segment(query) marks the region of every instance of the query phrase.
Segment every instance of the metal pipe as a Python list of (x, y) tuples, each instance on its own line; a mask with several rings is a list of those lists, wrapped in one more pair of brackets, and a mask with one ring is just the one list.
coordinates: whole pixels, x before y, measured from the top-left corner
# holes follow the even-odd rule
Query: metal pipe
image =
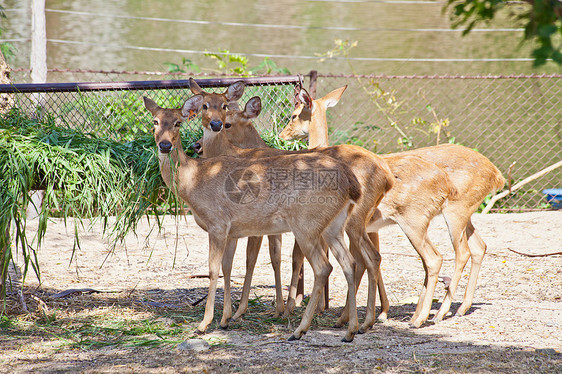
[[(45, 92), (70, 92), (132, 90), (144, 90), (189, 88), (189, 80), (157, 80), (153, 81), (136, 81), (114, 82), (83, 82), (30, 84), (0, 84), (0, 93), (22, 93)], [(293, 75), (291, 76), (279, 76), (265, 77), (243, 78), (226, 78), (194, 79), (200, 87), (225, 87), (238, 81), (243, 81), (247, 86), (289, 84), (295, 84), (299, 82), (299, 75)]]

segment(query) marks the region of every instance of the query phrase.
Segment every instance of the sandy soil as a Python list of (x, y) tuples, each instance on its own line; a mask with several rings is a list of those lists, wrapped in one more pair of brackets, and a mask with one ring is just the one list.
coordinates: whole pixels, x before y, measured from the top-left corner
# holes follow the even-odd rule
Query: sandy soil
[[(402, 232), (396, 227), (384, 228), (380, 235), (383, 260), (382, 271), (391, 304), (390, 318), (348, 344), (339, 342), (345, 331), (316, 324), (299, 342), (286, 341), (294, 327), (285, 323), (268, 332), (245, 331), (243, 323), (221, 331), (215, 322), (203, 338), (208, 341), (221, 341), (204, 352), (177, 351), (175, 347), (139, 348), (109, 347), (84, 351), (57, 347), (57, 339), (27, 339), (14, 341), (0, 338), (0, 372), (58, 371), (105, 372), (510, 372), (562, 372), (562, 256), (530, 257), (517, 254), (511, 250), (531, 254), (545, 254), (562, 251), (562, 210), (525, 213), (474, 215), (473, 223), (489, 246), (472, 307), (464, 317), (449, 317), (437, 324), (427, 323), (417, 330), (408, 326), (423, 279), (421, 262)], [(180, 310), (205, 296), (208, 279), (194, 276), (207, 274), (207, 236), (190, 218), (177, 222), (172, 217), (165, 220), (160, 234), (145, 221), (139, 226), (138, 237), (130, 236), (124, 245), (109, 254), (106, 240), (102, 239), (99, 225), (80, 233), (81, 246), (70, 263), (73, 246), (73, 228), (56, 219), (49, 223), (46, 239), (39, 253), (42, 281), (41, 288), (32, 273), (24, 283), (49, 306), (49, 296), (68, 289), (87, 288), (116, 292), (111, 296), (133, 301), (132, 314), (160, 316), (166, 306)], [(253, 281), (252, 295), (266, 301), (270, 307), (269, 316), (273, 313), (273, 278), (265, 240)], [(445, 256), (441, 275), (452, 275), (454, 256), (442, 217), (438, 217), (431, 225), (430, 238)], [(341, 270), (331, 257), (334, 267), (330, 281), (330, 309), (325, 315), (336, 317), (345, 300), (345, 283)], [(234, 299), (239, 298), (245, 269), (245, 240), (240, 240), (233, 270)], [(283, 235), (283, 285), (289, 284), (292, 235)], [(112, 308), (107, 302), (95, 302), (107, 294), (79, 295), (90, 310)], [(468, 273), (468, 265), (452, 306), (453, 313), (460, 304)], [(366, 299), (366, 288), (363, 283), (358, 295), (361, 317)], [(216, 309), (222, 309), (222, 285), (220, 280)], [(306, 292), (310, 291), (312, 272), (306, 268)], [(440, 282), (435, 297), (440, 299), (444, 294), (444, 286)], [(440, 300), (432, 305), (435, 312), (440, 305)], [(35, 225), (31, 221), (28, 236)]]

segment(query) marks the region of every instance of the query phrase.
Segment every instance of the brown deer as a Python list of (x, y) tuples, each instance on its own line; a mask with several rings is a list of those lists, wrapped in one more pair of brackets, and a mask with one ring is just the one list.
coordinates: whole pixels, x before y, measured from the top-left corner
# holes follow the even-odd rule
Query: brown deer
[[(263, 238), (262, 236), (248, 237), (246, 252), (246, 271), (242, 295), (236, 314), (232, 317), (231, 305), (229, 300), (227, 314), (222, 317), (233, 320), (239, 319), (241, 315), (245, 313), (247, 309), (250, 290), (251, 280)], [(270, 258), (274, 273), (276, 295), (275, 302), (276, 311), (274, 317), (280, 316), (284, 310), (284, 302), (282, 292), (281, 274), (280, 270), (281, 262), (281, 255), (282, 235), (268, 235)], [(241, 82), (237, 82), (228, 87), (230, 92), (227, 99), (229, 108), (238, 108), (237, 102), (244, 92), (244, 84)], [(202, 140), (193, 144), (193, 148), (203, 157), (210, 157), (218, 155), (234, 155), (234, 152), (225, 153), (220, 150), (214, 150), (209, 149), (204, 156), (201, 148)], [(231, 246), (228, 247), (225, 254), (225, 258), (233, 259), (236, 250), (237, 240), (234, 240)], [(204, 96), (209, 94), (201, 89), (192, 78), (189, 83), (194, 93)], [(207, 107), (211, 104), (208, 103), (204, 104), (207, 108), (202, 113), (207, 117), (203, 118), (203, 122), (211, 126), (212, 118), (208, 115), (213, 111)], [(258, 145), (262, 147), (268, 147), (260, 137), (261, 143)]]
[[(188, 204), (196, 222), (209, 234), (209, 274), (210, 282), (204, 317), (197, 329), (201, 333), (205, 332), (213, 318), (215, 294), (219, 272), (225, 249), (234, 238), (269, 235), (292, 231), (311, 265), (314, 273), (314, 285), (310, 300), (300, 324), (289, 339), (300, 339), (309, 328), (323, 286), (332, 269), (323, 249), (323, 243), (327, 244), (340, 263), (348, 282), (351, 304), (355, 303), (354, 284), (354, 261), (347, 248), (343, 238), (343, 232), (346, 220), (355, 202), (360, 199), (361, 189), (355, 176), (344, 163), (321, 154), (304, 154), (284, 155), (266, 158), (218, 157), (203, 159), (192, 159), (184, 153), (180, 137), (180, 127), (182, 122), (200, 111), (207, 102), (203, 96), (196, 95), (186, 101), (181, 109), (167, 109), (159, 107), (152, 99), (144, 98), (145, 107), (153, 116), (154, 136), (158, 151), (161, 174), (166, 185)], [(305, 186), (288, 185), (278, 186), (282, 181), (274, 179), (277, 173), (301, 176)], [(356, 313), (352, 313), (347, 331), (343, 341), (352, 341), (358, 327)], [(228, 90), (219, 106), (219, 111), (226, 110)], [(329, 183), (317, 183), (326, 173), (332, 177)], [(230, 288), (225, 278), (225, 295)], [(314, 184), (313, 188), (305, 183)]]
[[(376, 282), (380, 265), (380, 257), (369, 239), (365, 230), (365, 226), (383, 196), (391, 187), (394, 182), (394, 178), (385, 162), (378, 156), (360, 147), (348, 145), (343, 145), (315, 150), (311, 153), (320, 153), (343, 161), (350, 166), (361, 184), (362, 196), (357, 203), (350, 216), (346, 225), (346, 232), (350, 239), (350, 249), (356, 261), (366, 267), (370, 278), (374, 281), (369, 283), (369, 300), (374, 299), (376, 295)], [(203, 153), (207, 156), (223, 154), (234, 155), (240, 157), (264, 157), (281, 154), (287, 154), (291, 152), (268, 148), (242, 149), (232, 144), (227, 138), (224, 131), (212, 126), (212, 121), (203, 114), (203, 121), (204, 133), (202, 141)], [(230, 127), (236, 121), (238, 129), (257, 135), (255, 128), (242, 125), (256, 116), (261, 109), (261, 102), (258, 96), (248, 100), (244, 111), (230, 111), (222, 113), (215, 113), (215, 122), (223, 121), (228, 133)], [(360, 329), (361, 333), (375, 322), (375, 310), (370, 308), (375, 302), (368, 302), (365, 320)], [(287, 307), (289, 311), (294, 308), (296, 293), (296, 282), (292, 282), (289, 292)], [(217, 94), (206, 94), (205, 98), (209, 100), (217, 100)], [(298, 268), (293, 274), (293, 279), (298, 279)], [(248, 300), (243, 296), (240, 307), (245, 308), (242, 302)], [(200, 88), (194, 91), (192, 83), (192, 92), (199, 93)], [(237, 312), (236, 316), (241, 315)]]
[[(419, 193), (411, 195), (412, 199), (404, 201), (407, 206), (421, 198), (427, 200), (429, 210), (433, 212), (441, 211), (446, 221), (455, 253), (455, 268), (442, 305), (433, 321), (442, 320), (449, 310), (453, 296), (465, 266), (470, 257), (472, 264), (463, 302), (457, 311), (457, 315), (463, 315), (471, 307), (479, 271), (486, 249), (486, 245), (471, 223), (471, 216), (486, 196), (503, 186), (504, 179), (499, 170), (483, 155), (463, 146), (451, 144), (445, 144), (382, 156), (396, 173), (398, 169), (392, 165), (398, 161), (402, 166), (403, 174), (398, 179), (392, 192), (399, 195), (406, 181), (414, 181), (422, 173), (434, 168), (434, 174), (444, 181), (442, 173), (435, 169), (435, 165), (443, 170), (452, 185), (451, 192), (447, 198), (447, 203), (438, 208), (446, 188), (439, 192), (433, 189), (422, 188)], [(326, 110), (337, 103), (347, 86), (335, 90), (320, 99), (313, 100), (305, 89), (299, 87), (296, 93), (297, 104), (290, 121), (279, 136), (284, 139), (300, 139), (308, 137), (309, 147), (324, 146), (328, 141)], [(402, 228), (418, 252), (432, 253), (439, 262), (441, 257), (426, 237), (427, 224), (434, 215), (428, 211), (420, 210), (419, 215), (401, 215), (393, 220)], [(423, 262), (426, 273), (424, 304), (417, 307), (411, 321), (414, 326), (419, 327), (428, 317), (431, 300), (429, 293), (427, 263)], [(392, 201), (390, 194), (381, 202), (380, 211), (387, 204), (395, 204), (398, 200)], [(419, 238), (423, 238), (426, 250), (418, 248)], [(371, 229), (376, 230), (379, 225), (370, 225)], [(419, 163), (420, 158), (425, 160), (425, 166)], [(408, 158), (413, 156), (418, 156), (412, 160)], [(423, 216), (423, 222), (419, 221)]]
[[(387, 225), (397, 222), (408, 235), (421, 257), (427, 273), (418, 305), (418, 312), (425, 320), (429, 314), (433, 295), (442, 262), (442, 258), (427, 237), (427, 228), (432, 218), (439, 214), (443, 205), (454, 190), (445, 172), (435, 165), (415, 156), (398, 155), (385, 158), (400, 185), (398, 189), (394, 188), (388, 191), (370, 222), (368, 228), (370, 240), (378, 244), (378, 230)], [(225, 125), (227, 138), (233, 143), (244, 139), (244, 144), (254, 144), (259, 145), (263, 142), (250, 121), (259, 114), (260, 101), (257, 96), (248, 101), (244, 110), (228, 111)], [(388, 303), (381, 277), (378, 286), (381, 293), (382, 309), (379, 318), (384, 319), (388, 310)], [(293, 256), (294, 271), (301, 268), (303, 257), (297, 244)], [(230, 154), (236, 154), (237, 150), (229, 142), (217, 147)], [(365, 268), (359, 257), (357, 274), (359, 283)], [(347, 321), (347, 308), (336, 324), (340, 326)], [(412, 173), (412, 165), (421, 168), (420, 172)], [(360, 328), (360, 332), (365, 331), (370, 325), (366, 323)], [(287, 314), (293, 310), (290, 301), (286, 310)], [(433, 191), (432, 195), (419, 193), (426, 190)], [(420, 195), (415, 201), (410, 201), (412, 197)], [(353, 160), (343, 158), (351, 164)], [(216, 143), (209, 146), (218, 146), (217, 141)]]

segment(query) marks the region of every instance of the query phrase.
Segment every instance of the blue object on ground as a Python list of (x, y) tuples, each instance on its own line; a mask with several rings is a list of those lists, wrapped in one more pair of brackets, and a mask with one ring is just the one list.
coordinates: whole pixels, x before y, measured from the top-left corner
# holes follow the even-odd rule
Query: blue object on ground
[(558, 209), (562, 209), (562, 188), (558, 188), (556, 189), (546, 189), (542, 191), (546, 196), (547, 201), (553, 208)]

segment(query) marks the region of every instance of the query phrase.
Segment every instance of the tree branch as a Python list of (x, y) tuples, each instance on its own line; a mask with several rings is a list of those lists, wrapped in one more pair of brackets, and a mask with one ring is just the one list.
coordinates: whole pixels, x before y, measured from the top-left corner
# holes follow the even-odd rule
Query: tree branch
[(518, 183), (511, 188), (511, 190), (506, 190), (492, 197), (492, 198), (482, 212), (484, 214), (488, 213), (495, 203), (495, 202), (504, 197), (517, 190), (526, 184), (562, 166), (562, 161), (560, 161), (548, 167), (543, 169)]

